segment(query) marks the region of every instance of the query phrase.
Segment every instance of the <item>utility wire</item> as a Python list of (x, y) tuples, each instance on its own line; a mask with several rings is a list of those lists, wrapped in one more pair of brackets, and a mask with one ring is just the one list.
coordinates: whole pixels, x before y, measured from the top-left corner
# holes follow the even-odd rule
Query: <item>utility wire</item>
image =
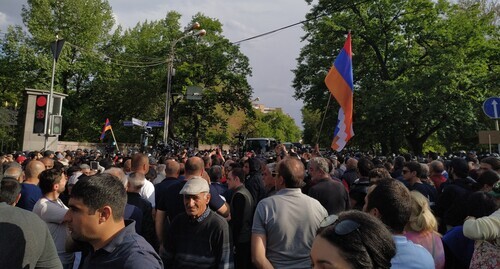
[(268, 32), (247, 38), (234, 42), (232, 42), (232, 44), (237, 45), (242, 43), (248, 41), (262, 37), (268, 35), (287, 29), (295, 26), (301, 24), (303, 24), (310, 21), (315, 20), (321, 17), (326, 16), (326, 13), (325, 15), (321, 15), (307, 20), (305, 20), (295, 23), (276, 29)]
[(166, 63), (166, 59), (162, 59), (158, 58), (153, 61), (143, 62), (133, 61), (118, 59), (108, 56), (104, 53), (92, 50), (88, 50), (73, 44), (69, 42), (66, 42), (68, 45), (80, 51), (85, 52), (92, 54), (94, 54), (98, 57), (100, 56), (105, 59), (103, 60), (108, 60), (112, 62), (114, 64), (125, 66), (134, 67), (149, 67), (159, 65)]
[[(101, 52), (92, 51), (67, 42), (65, 43), (70, 46), (80, 51), (85, 52), (96, 55), (96, 57), (101, 57), (105, 60), (109, 60), (110, 65), (111, 64), (128, 67), (137, 68), (153, 67), (167, 63), (166, 59), (157, 58), (147, 62), (134, 61), (118, 59), (108, 56)], [(278, 32), (282, 31), (295, 26), (309, 22), (328, 15), (329, 14), (323, 14), (312, 18), (295, 23), (273, 30), (260, 34), (231, 43), (234, 45), (238, 45), (245, 42), (265, 36)], [(2, 35), (6, 36), (6, 33), (0, 33)]]

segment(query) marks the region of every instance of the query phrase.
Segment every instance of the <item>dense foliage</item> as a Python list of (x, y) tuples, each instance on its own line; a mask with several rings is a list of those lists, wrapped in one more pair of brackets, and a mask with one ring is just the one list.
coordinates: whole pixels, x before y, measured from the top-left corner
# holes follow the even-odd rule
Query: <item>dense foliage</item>
[[(320, 123), (329, 94), (323, 81), (328, 69), (344, 42), (347, 31), (352, 30), (352, 42), (355, 90), (354, 95), (354, 136), (347, 146), (363, 150), (372, 150), (378, 148), (384, 153), (410, 150), (417, 154), (422, 154), (425, 144), (431, 136), (436, 136), (442, 145), (449, 151), (462, 147), (477, 147), (477, 131), (492, 128), (492, 122), (485, 119), (481, 109), (483, 101), (488, 97), (498, 95), (500, 70), (499, 66), (500, 52), (499, 31), (497, 7), (486, 1), (462, 1), (456, 4), (450, 1), (412, 0), (382, 0), (372, 1), (318, 0), (307, 16), (310, 20), (304, 27), (306, 34), (303, 39), (309, 42), (302, 49), (295, 72), (294, 86), (296, 98), (303, 99), (307, 110), (304, 114), (305, 142), (310, 143), (320, 127), (310, 122)], [(332, 137), (339, 104), (333, 101), (327, 111), (324, 130), (320, 135), (323, 146), (327, 146)], [(314, 121), (305, 119), (315, 116)]]
[[(240, 52), (239, 48), (224, 37), (222, 24), (216, 19), (197, 14), (190, 21), (200, 23), (208, 34), (202, 38), (182, 38), (186, 33), (180, 24), (181, 15), (173, 10), (161, 20), (140, 22), (133, 28), (124, 30), (121, 26), (116, 26), (109, 3), (104, 0), (70, 0), (66, 1), (44, 0), (30, 0), (21, 12), (27, 32), (21, 26), (11, 26), (3, 36), (0, 49), (0, 99), (11, 103), (18, 102), (22, 108), (24, 88), (49, 90), (50, 86), (53, 59), (49, 44), (59, 38), (66, 42), (57, 64), (54, 90), (68, 95), (64, 102), (63, 113), (64, 119), (63, 132), (59, 140), (88, 141), (97, 142), (100, 131), (106, 118), (110, 119), (118, 142), (138, 142), (142, 129), (122, 126), (122, 122), (136, 118), (148, 121), (163, 121), (165, 110), (167, 63), (171, 46), (175, 40), (181, 39), (174, 48), (175, 55), (173, 64), (175, 71), (172, 86), (170, 137), (180, 141), (188, 141), (196, 145), (200, 141), (206, 143), (227, 143), (242, 130), (228, 128), (228, 118), (238, 111), (241, 118), (255, 117), (250, 101), (252, 90), (246, 79), (251, 73), (248, 58)], [(182, 98), (186, 93), (186, 87), (195, 85), (203, 88), (203, 98), (200, 102)], [(153, 128), (154, 142), (162, 139), (163, 128)]]

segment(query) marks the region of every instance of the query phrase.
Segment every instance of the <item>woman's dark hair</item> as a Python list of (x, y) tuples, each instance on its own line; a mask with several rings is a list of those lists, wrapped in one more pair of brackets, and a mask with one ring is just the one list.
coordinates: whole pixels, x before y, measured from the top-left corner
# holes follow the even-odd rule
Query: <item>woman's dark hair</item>
[[(338, 220), (332, 225), (321, 230), (318, 235), (325, 239), (331, 244), (338, 248), (347, 262), (351, 264), (353, 268), (391, 268), (391, 259), (396, 255), (396, 247), (390, 232), (380, 220), (366, 213), (354, 210), (340, 213)], [(339, 225), (347, 226), (344, 224), (357, 226), (347, 227), (339, 234)], [(354, 230), (349, 232), (350, 228)]]
[(488, 216), (493, 213), (497, 209), (496, 198), (488, 193), (482, 191), (478, 191), (471, 194), (467, 199), (467, 206), (466, 210), (467, 212), (467, 216), (472, 216), (476, 218), (480, 218), (486, 216)]

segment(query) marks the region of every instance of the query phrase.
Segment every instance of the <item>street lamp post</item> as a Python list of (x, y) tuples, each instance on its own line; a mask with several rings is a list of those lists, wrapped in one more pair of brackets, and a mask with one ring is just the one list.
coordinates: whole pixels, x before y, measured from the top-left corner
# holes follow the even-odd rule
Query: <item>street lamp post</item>
[[(197, 21), (189, 27), (184, 31), (184, 35), (177, 39), (172, 42), (170, 46), (170, 50), (168, 59), (167, 64), (167, 81), (166, 98), (165, 107), (164, 130), (164, 145), (166, 146), (168, 143), (169, 122), (170, 110), (170, 99), (172, 94), (171, 91), (171, 83), (174, 70), (173, 65), (175, 57), (175, 47), (177, 43), (186, 38), (194, 36), (204, 36), (206, 33), (206, 31), (202, 29), (200, 31), (200, 25)], [(197, 31), (192, 32), (196, 29)]]

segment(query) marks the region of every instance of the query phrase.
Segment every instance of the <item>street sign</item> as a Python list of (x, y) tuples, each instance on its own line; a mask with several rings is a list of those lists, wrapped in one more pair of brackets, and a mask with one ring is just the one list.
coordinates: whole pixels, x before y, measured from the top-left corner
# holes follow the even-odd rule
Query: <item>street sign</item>
[(479, 143), (482, 144), (500, 144), (500, 131), (479, 131)]
[(164, 126), (164, 122), (162, 121), (149, 121), (147, 124), (148, 127), (162, 127)]
[(500, 117), (500, 97), (489, 97), (483, 104), (483, 110), (486, 115), (492, 119), (499, 119)]
[[(164, 126), (164, 122), (162, 121), (153, 121), (149, 122), (146, 122), (146, 126), (149, 127), (162, 127)], [(123, 121), (123, 126), (128, 127), (134, 126), (134, 125), (132, 121)], [(140, 125), (141, 127), (143, 126), (141, 125)]]
[(143, 121), (135, 118), (132, 118), (132, 124), (138, 126), (143, 127), (147, 126), (147, 121)]

